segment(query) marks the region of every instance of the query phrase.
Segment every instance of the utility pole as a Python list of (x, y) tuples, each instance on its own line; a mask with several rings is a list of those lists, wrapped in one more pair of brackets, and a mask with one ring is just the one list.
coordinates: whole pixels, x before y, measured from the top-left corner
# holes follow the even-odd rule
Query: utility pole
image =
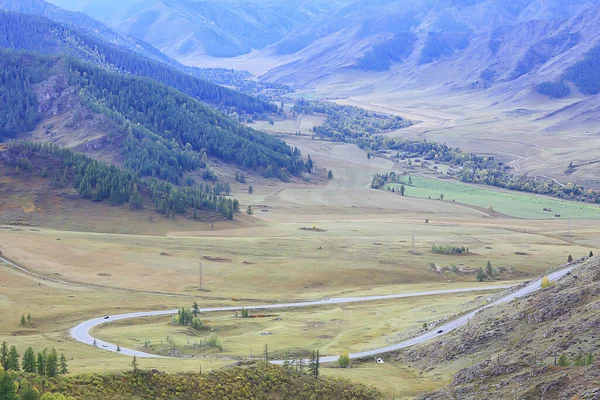
[(202, 291), (202, 261), (200, 261), (199, 264), (199, 276), (198, 287), (199, 291)]

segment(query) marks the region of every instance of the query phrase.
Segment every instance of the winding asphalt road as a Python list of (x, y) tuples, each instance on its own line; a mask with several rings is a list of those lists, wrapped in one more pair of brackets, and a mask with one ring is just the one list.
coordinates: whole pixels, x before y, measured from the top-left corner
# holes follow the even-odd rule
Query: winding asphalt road
[[(541, 286), (541, 277), (520, 289), (502, 298), (447, 323), (440, 325), (429, 331), (415, 337), (386, 347), (350, 354), (350, 358), (363, 358), (377, 355), (416, 345), (446, 334), (464, 325), (480, 311), (487, 308), (512, 301), (516, 298), (521, 298), (539, 290)], [(413, 297), (468, 292), (495, 289), (507, 289), (509, 285), (489, 287), (431, 291), (379, 296), (336, 298), (307, 302), (261, 305), (257, 306), (251, 305), (243, 307), (254, 310), (264, 310), (341, 304)], [(70, 330), (71, 337), (84, 344), (93, 345), (95, 340), (98, 349), (117, 352), (117, 345), (93, 338), (90, 333), (91, 329), (110, 322), (135, 318), (171, 315), (177, 314), (178, 310), (170, 310), (128, 313), (128, 314), (111, 315), (108, 319), (101, 317), (85, 321)], [(120, 354), (145, 358), (165, 358), (160, 356), (131, 349), (120, 347)], [(201, 308), (200, 313), (231, 311), (240, 311), (243, 306), (223, 307)], [(558, 280), (573, 270), (575, 265), (547, 275), (550, 280)], [(321, 357), (321, 362), (336, 362), (339, 356)], [(283, 360), (271, 361), (275, 364), (282, 364)]]

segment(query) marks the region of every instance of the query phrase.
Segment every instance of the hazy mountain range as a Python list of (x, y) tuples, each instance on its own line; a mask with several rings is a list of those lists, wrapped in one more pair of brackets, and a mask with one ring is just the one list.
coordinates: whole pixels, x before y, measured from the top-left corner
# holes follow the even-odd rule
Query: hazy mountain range
[(342, 71), (355, 70), (374, 72), (394, 70), (401, 75), (410, 74), (416, 78), (402, 85), (443, 84), (450, 82), (453, 87), (479, 86), (485, 87), (535, 74), (534, 83), (557, 79), (598, 42), (597, 18), (600, 12), (597, 0), (518, 0), (509, 2), (501, 0), (387, 0), (375, 1), (363, 0), (311, 1), (257, 0), (253, 1), (135, 0), (116, 1), (112, 0), (52, 0), (58, 5), (86, 12), (133, 36), (146, 40), (171, 56), (188, 60), (202, 56), (231, 57), (254, 52), (270, 59), (265, 63), (265, 79), (302, 87), (313, 86), (322, 79)]

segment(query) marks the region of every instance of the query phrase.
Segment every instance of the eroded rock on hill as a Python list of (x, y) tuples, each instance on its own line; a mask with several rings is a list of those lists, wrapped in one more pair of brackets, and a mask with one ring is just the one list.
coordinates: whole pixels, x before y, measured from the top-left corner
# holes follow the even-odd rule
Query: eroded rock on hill
[(504, 399), (508, 398), (529, 399), (581, 398), (600, 399), (598, 388), (600, 382), (600, 259), (596, 257), (585, 261), (569, 275), (553, 286), (517, 302), (486, 310), (475, 317), (467, 327), (429, 344), (404, 351), (399, 354), (398, 361), (429, 371), (438, 368), (454, 368), (458, 370), (449, 385), (435, 392), (423, 395), (421, 399), (445, 399), (449, 398), (472, 399)]

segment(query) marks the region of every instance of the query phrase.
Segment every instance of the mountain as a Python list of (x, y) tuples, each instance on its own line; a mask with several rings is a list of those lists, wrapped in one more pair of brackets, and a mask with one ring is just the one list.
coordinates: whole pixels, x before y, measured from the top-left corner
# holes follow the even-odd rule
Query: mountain
[[(39, 16), (0, 10), (0, 47), (39, 52), (44, 54), (67, 53), (85, 61), (93, 63), (105, 69), (151, 78), (182, 91), (191, 96), (226, 111), (235, 111), (241, 114), (260, 115), (277, 111), (277, 107), (269, 103), (196, 77), (206, 72), (195, 68), (184, 67), (148, 45), (153, 52), (159, 54), (159, 59), (144, 51), (135, 51), (120, 42), (114, 43), (114, 36), (101, 34), (97, 31), (91, 31), (79, 25), (82, 21), (72, 24), (64, 24)], [(62, 15), (57, 8), (38, 0), (39, 7), (19, 7), (28, 10), (42, 10), (45, 4), (56, 12), (45, 14)], [(0, 8), (9, 4), (4, 0), (0, 0)], [(67, 20), (77, 20), (73, 16)]]
[(509, 2), (494, 0), (451, 1), (447, 0), (414, 0), (409, 2), (388, 0), (381, 2), (357, 1), (330, 15), (321, 15), (263, 51), (268, 56), (285, 55), (285, 59), (265, 74), (263, 79), (312, 88), (328, 77), (353, 71), (368, 73), (388, 70), (392, 89), (397, 90), (449, 84), (453, 88), (487, 88), (495, 84), (512, 83), (522, 77), (528, 89), (543, 81), (558, 79), (600, 41), (598, 34), (598, 20), (600, 13), (596, 0), (574, 0), (569, 2), (524, 0)]
[(291, 2), (286, 0), (253, 0), (249, 1), (229, 0), (216, 1), (206, 0), (127, 0), (123, 1), (107, 0), (80, 1), (76, 0), (53, 0), (52, 2), (65, 8), (84, 12), (109, 24), (124, 32), (153, 44), (167, 54), (176, 58), (183, 55), (187, 58), (204, 54), (215, 57), (232, 57), (248, 53), (254, 49), (261, 49), (280, 40), (288, 33), (318, 15), (328, 13), (335, 9), (344, 0), (303, 0)]
[(449, 385), (432, 393), (421, 395), (421, 399), (446, 399), (450, 398), (471, 399), (539, 399), (543, 398), (596, 399), (600, 394), (598, 383), (600, 376), (597, 333), (600, 329), (600, 259), (583, 257), (571, 274), (538, 293), (512, 303), (479, 313), (466, 328), (451, 333), (431, 343), (404, 351), (399, 354), (398, 360), (420, 370), (435, 371), (450, 368), (459, 370)]
[(42, 0), (0, 0), (0, 9), (45, 17), (54, 21), (69, 25), (73, 25), (85, 30), (87, 34), (98, 39), (101, 39), (125, 49), (132, 51), (153, 59), (168, 63), (173, 61), (167, 56), (147, 43), (119, 32), (109, 27), (95, 19), (83, 13), (75, 12), (71, 12), (55, 6)]
[[(191, 172), (206, 167), (206, 157), (211, 156), (246, 169), (257, 171), (268, 177), (275, 176), (286, 180), (291, 175), (298, 175), (304, 167), (299, 151), (288, 146), (281, 140), (246, 127), (179, 91), (152, 79), (107, 71), (99, 67), (68, 56), (45, 56), (3, 49), (0, 53), (0, 65), (4, 73), (0, 79), (0, 140), (15, 137), (31, 137), (91, 152), (107, 147), (109, 160), (119, 163), (142, 176), (159, 178), (178, 184)], [(206, 169), (205, 177), (212, 181), (210, 173)]]

